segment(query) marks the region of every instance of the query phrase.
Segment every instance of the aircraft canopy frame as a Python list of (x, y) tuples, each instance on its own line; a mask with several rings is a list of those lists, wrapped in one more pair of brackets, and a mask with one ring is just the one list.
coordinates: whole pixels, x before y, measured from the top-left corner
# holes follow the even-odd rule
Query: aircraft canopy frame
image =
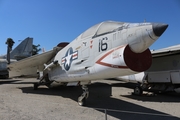
[(121, 28), (123, 26), (124, 22), (107, 21), (106, 22), (102, 22), (93, 26), (85, 31), (86, 32), (82, 33), (81, 37), (82, 39), (90, 36), (96, 37), (102, 35), (113, 32), (119, 30), (119, 28)]

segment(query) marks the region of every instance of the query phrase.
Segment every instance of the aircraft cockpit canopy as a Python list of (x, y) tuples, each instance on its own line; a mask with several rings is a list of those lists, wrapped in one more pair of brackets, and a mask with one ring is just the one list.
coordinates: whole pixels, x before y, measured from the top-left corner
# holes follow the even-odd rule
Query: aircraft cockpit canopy
[(109, 33), (119, 30), (119, 28), (120, 28), (122, 27), (124, 23), (122, 22), (108, 21), (104, 22), (103, 22), (95, 25), (87, 30), (83, 33), (82, 32), (81, 38), (85, 38), (91, 36), (95, 37)]

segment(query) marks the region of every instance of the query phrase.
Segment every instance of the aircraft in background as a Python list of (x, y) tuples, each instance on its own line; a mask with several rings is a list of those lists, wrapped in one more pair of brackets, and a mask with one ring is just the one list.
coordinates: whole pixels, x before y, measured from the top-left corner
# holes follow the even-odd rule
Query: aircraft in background
[(34, 84), (34, 89), (36, 89), (41, 85), (45, 85), (49, 87), (53, 86), (53, 83), (57, 83), (63, 85), (82, 85), (83, 93), (78, 99), (78, 105), (84, 105), (89, 93), (87, 85), (91, 83), (92, 80), (112, 78), (119, 76), (121, 76), (133, 74), (147, 70), (151, 66), (152, 58), (150, 50), (148, 48), (161, 36), (168, 26), (167, 24), (157, 23), (131, 23), (110, 21), (106, 21), (95, 25), (90, 28), (81, 34), (74, 40), (70, 43), (61, 43), (56, 46), (53, 50), (37, 55), (15, 62), (9, 65), (9, 72), (11, 77), (18, 76), (37, 76), (37, 72), (44, 74), (40, 78), (39, 82)]
[[(20, 60), (24, 58), (32, 56), (32, 50), (33, 38), (28, 37), (20, 43), (17, 47), (10, 52), (10, 61), (12, 62), (16, 62), (14, 61)], [(7, 69), (7, 55), (4, 55), (0, 56), (0, 77), (3, 78), (9, 78), (9, 73)]]
[[(22, 41), (17, 47), (10, 52), (10, 59), (13, 59), (20, 60), (24, 58), (29, 57), (32, 55), (32, 48), (33, 42), (33, 38), (28, 37)], [(0, 55), (0, 59), (7, 59), (7, 55), (2, 55), (1, 57)]]
[(157, 92), (161, 92), (176, 91), (178, 94), (180, 91), (180, 45), (176, 45), (170, 47), (164, 48), (157, 50), (153, 50), (151, 51), (153, 59), (152, 58), (152, 63), (151, 67), (147, 70), (143, 72), (136, 74), (125, 76), (121, 76), (116, 78), (116, 79), (128, 82), (134, 82), (139, 83), (139, 86), (135, 87), (134, 90), (134, 94), (139, 95), (143, 94), (143, 90), (148, 91)]

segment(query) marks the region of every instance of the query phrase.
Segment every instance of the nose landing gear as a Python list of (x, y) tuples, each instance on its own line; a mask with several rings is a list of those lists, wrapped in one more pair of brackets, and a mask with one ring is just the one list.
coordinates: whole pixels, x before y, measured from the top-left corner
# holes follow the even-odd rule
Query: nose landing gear
[(88, 87), (86, 85), (82, 85), (83, 93), (82, 94), (78, 99), (78, 103), (80, 106), (84, 106), (86, 103), (86, 99), (88, 98), (89, 94)]

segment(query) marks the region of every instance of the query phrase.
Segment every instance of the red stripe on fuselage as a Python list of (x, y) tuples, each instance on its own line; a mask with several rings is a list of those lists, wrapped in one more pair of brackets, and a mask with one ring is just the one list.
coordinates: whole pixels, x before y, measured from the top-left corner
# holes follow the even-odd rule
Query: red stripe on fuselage
[(112, 52), (121, 48), (125, 46), (121, 46), (115, 49), (110, 51), (104, 55), (97, 61), (95, 62), (98, 64), (109, 67), (116, 68), (123, 68), (127, 69), (129, 67), (125, 66), (115, 65), (108, 63), (102, 62), (103, 59), (107, 56), (111, 54)]

